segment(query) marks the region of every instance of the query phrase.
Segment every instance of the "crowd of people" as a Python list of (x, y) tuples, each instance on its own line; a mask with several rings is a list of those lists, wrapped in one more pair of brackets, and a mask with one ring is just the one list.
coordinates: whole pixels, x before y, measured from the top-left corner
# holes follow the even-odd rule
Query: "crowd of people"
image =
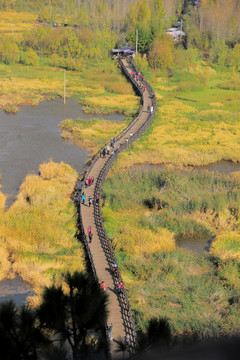
[(145, 91), (146, 87), (143, 82), (144, 82), (144, 75), (139, 72), (132, 71), (131, 74), (132, 78), (138, 82), (139, 82), (139, 86), (140, 86), (143, 92)]

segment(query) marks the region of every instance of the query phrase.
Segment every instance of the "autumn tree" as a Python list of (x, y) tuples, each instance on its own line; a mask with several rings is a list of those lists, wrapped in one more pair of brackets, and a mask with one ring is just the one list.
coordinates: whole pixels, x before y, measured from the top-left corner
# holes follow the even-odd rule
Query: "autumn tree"
[(233, 68), (235, 71), (239, 71), (240, 69), (240, 44), (236, 44), (233, 50), (231, 55), (230, 64)]
[(25, 55), (24, 62), (27, 65), (38, 65), (39, 61), (39, 58), (37, 54), (33, 49), (29, 49), (26, 53)]
[(173, 48), (172, 41), (167, 38), (163, 37), (165, 38), (157, 39), (155, 40), (152, 45), (149, 54), (149, 64), (152, 68), (156, 69), (158, 68), (164, 71), (169, 70), (172, 68), (173, 64)]
[(13, 64), (19, 61), (19, 55), (20, 54), (18, 46), (15, 41), (14, 41), (11, 39), (10, 38), (1, 36), (0, 39), (0, 59), (1, 61), (6, 63), (7, 64)]
[(160, 37), (163, 35), (164, 25), (164, 19), (166, 15), (166, 10), (162, 0), (152, 0), (152, 8), (151, 23), (154, 35), (158, 37)]

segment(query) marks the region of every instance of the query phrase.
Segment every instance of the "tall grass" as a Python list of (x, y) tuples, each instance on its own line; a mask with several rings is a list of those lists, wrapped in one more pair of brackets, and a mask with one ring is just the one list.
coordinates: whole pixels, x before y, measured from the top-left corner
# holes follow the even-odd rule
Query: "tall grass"
[(219, 69), (214, 70), (198, 60), (196, 64), (177, 66), (173, 71), (173, 77), (169, 78), (158, 72), (147, 73), (146, 75), (155, 91), (158, 102), (158, 111), (152, 124), (148, 130), (128, 151), (120, 155), (117, 166), (123, 168), (130, 167), (136, 164), (172, 164), (177, 167), (206, 165), (224, 159), (236, 162), (240, 160), (240, 145), (238, 140), (240, 135), (239, 118), (240, 99), (236, 90), (240, 79), (239, 73), (232, 75)]
[[(119, 112), (127, 115), (131, 115), (137, 112), (139, 105), (139, 99), (134, 94), (132, 87), (120, 73), (120, 71), (112, 60), (106, 59), (104, 62), (83, 68), (81, 72), (75, 71), (67, 71), (67, 97), (77, 97), (86, 112), (95, 112), (106, 113)], [(28, 67), (20, 64), (10, 65), (0, 64), (0, 74), (1, 88), (0, 109), (14, 109), (25, 104), (32, 105), (36, 105), (41, 101), (45, 99), (52, 99), (56, 97), (63, 97), (63, 69), (49, 67), (47, 59), (41, 59), (40, 66), (32, 66)], [(107, 71), (111, 68), (111, 72)]]
[[(107, 234), (111, 238), (132, 306), (137, 328), (144, 330), (149, 319), (153, 317), (167, 317), (175, 335), (190, 334), (195, 334), (203, 338), (228, 334), (233, 334), (239, 331), (239, 314), (238, 310), (240, 298), (239, 288), (240, 268), (239, 263), (228, 260), (228, 246), (223, 239), (231, 237), (235, 244), (231, 249), (235, 259), (239, 259), (239, 237), (238, 233), (239, 221), (239, 206), (240, 186), (238, 181), (229, 176), (221, 176), (213, 173), (177, 172), (172, 170), (160, 171), (149, 171), (132, 169), (110, 174), (104, 184), (102, 194), (102, 211)], [(188, 236), (192, 234), (216, 234), (217, 238), (210, 256), (206, 255), (198, 255), (186, 250), (176, 248), (175, 240), (182, 232)]]
[(77, 177), (77, 173), (69, 165), (62, 163), (58, 164), (51, 161), (41, 165), (39, 169), (40, 175), (28, 175), (21, 187), (17, 199), (10, 209), (0, 217), (0, 235), (1, 243), (0, 247), (1, 253), (6, 252), (11, 255), (11, 269), (8, 263), (0, 265), (2, 276), (19, 274), (26, 281), (32, 285), (36, 293), (39, 294), (45, 285), (50, 285), (53, 281), (57, 283), (60, 281), (62, 272), (69, 271), (84, 270), (83, 250), (81, 244), (78, 243), (75, 237), (76, 229), (75, 208), (70, 199)]
[(128, 123), (130, 119), (120, 122), (115, 123), (113, 121), (93, 119), (88, 121), (84, 120), (72, 120), (68, 119), (61, 122), (61, 134), (62, 138), (67, 139), (73, 139), (74, 143), (80, 146), (89, 149), (87, 151), (96, 152), (102, 147), (109, 141), (111, 137), (115, 137), (119, 134), (126, 128)]

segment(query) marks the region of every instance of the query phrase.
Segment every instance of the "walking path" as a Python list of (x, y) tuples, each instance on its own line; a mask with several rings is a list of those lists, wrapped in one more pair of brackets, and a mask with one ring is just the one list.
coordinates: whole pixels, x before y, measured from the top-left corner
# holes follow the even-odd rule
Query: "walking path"
[[(133, 70), (133, 66), (125, 59), (121, 61), (123, 70), (135, 85), (142, 97), (143, 106), (139, 115), (130, 125), (123, 134), (116, 138), (115, 149), (119, 149), (113, 154), (107, 155), (104, 157), (96, 157), (88, 172), (88, 176), (93, 177), (95, 181), (93, 185), (84, 189), (86, 196), (86, 205), (80, 204), (80, 219), (82, 230), (82, 235), (84, 235), (85, 243), (93, 270), (96, 274), (99, 282), (103, 281), (106, 285), (109, 298), (109, 315), (108, 322), (113, 324), (112, 334), (113, 340), (110, 341), (110, 354), (113, 359), (122, 358), (122, 354), (116, 352), (117, 346), (117, 339), (121, 336), (124, 340), (127, 333), (130, 339), (130, 344), (129, 351), (134, 350), (135, 340), (135, 331), (129, 303), (124, 288), (121, 294), (117, 294), (117, 281), (122, 280), (120, 273), (113, 274), (111, 265), (116, 261), (110, 242), (106, 235), (102, 220), (100, 207), (96, 204), (88, 206), (88, 200), (89, 194), (95, 201), (96, 193), (100, 195), (102, 184), (111, 166), (117, 157), (119, 152), (131, 145), (131, 142), (138, 138), (145, 130), (150, 123), (154, 115), (150, 115), (148, 111), (148, 106), (153, 106), (155, 114), (156, 104), (155, 97), (149, 97), (154, 93), (149, 84), (135, 81), (130, 75)], [(88, 245), (87, 230), (88, 226), (92, 227), (92, 241), (90, 249)], [(145, 91), (140, 90), (143, 83), (146, 87)]]

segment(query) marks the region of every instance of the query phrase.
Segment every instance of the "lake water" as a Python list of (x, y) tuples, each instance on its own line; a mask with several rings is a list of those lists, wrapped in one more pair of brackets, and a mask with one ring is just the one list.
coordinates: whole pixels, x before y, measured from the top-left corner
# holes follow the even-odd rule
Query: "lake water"
[(68, 99), (65, 106), (60, 98), (53, 101), (45, 101), (36, 106), (23, 106), (17, 114), (7, 114), (3, 111), (0, 111), (0, 173), (2, 177), (1, 183), (3, 187), (2, 191), (9, 196), (6, 206), (10, 206), (18, 192), (19, 188), (27, 174), (38, 170), (39, 165), (51, 158), (56, 162), (62, 161), (71, 165), (76, 171), (81, 172), (84, 165), (88, 158), (88, 154), (86, 150), (78, 148), (69, 141), (62, 141), (58, 127), (61, 121), (69, 118), (74, 119), (79, 118), (87, 120), (94, 118), (111, 120), (116, 121), (123, 121), (124, 116), (120, 114), (103, 115), (101, 114), (94, 115), (90, 114), (85, 114), (82, 109), (75, 99)]
[[(58, 128), (59, 123), (68, 118), (73, 119), (80, 118), (87, 121), (93, 118), (103, 119), (115, 121), (124, 121), (124, 115), (118, 114), (105, 115), (101, 114), (85, 114), (82, 109), (75, 99), (68, 99), (65, 106), (60, 98), (53, 101), (45, 101), (36, 106), (25, 106), (21, 108), (17, 114), (7, 114), (3, 111), (0, 111), (0, 171), (2, 178), (3, 192), (9, 195), (7, 206), (11, 205), (15, 198), (23, 181), (27, 174), (33, 171), (37, 172), (40, 164), (51, 158), (56, 162), (62, 161), (71, 165), (76, 171), (81, 172), (88, 157), (87, 151), (76, 146), (69, 141), (63, 141), (60, 135)], [(27, 301), (27, 297), (34, 295), (30, 287), (22, 281), (19, 276), (12, 280), (5, 280), (0, 283), (0, 302), (12, 299), (19, 306)]]
[(30, 287), (30, 286), (23, 282), (21, 278), (17, 277), (12, 280), (7, 279), (0, 282), (0, 302), (11, 300), (13, 300), (16, 304), (18, 306), (22, 305), (23, 303), (27, 303), (27, 297), (35, 295), (34, 294), (34, 293)]

